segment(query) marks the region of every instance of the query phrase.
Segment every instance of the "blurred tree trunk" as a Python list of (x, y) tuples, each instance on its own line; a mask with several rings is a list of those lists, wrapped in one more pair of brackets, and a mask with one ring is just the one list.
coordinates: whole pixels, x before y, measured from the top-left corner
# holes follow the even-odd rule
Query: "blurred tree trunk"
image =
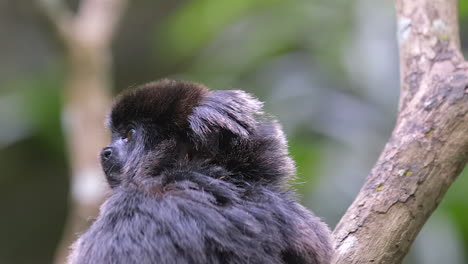
[(63, 101), (63, 123), (71, 168), (71, 189), (70, 210), (62, 240), (56, 252), (55, 263), (65, 263), (69, 246), (76, 238), (76, 234), (81, 233), (89, 224), (88, 219), (97, 215), (99, 206), (101, 204), (107, 190), (98, 160), (98, 154), (108, 141), (107, 134), (104, 129), (104, 119), (110, 104), (110, 93), (112, 85), (111, 66), (111, 43), (119, 20), (125, 8), (126, 0), (81, 0), (77, 14), (71, 13), (62, 0), (37, 0), (42, 12), (47, 17), (62, 43), (67, 57), (67, 73)]
[(400, 263), (403, 259), (419, 231), (440, 202), (449, 187), (466, 165), (468, 160), (468, 64), (461, 55), (458, 27), (458, 0), (396, 0), (400, 61), (401, 91), (398, 118), (392, 135), (358, 195), (334, 230), (336, 253), (332, 263)]

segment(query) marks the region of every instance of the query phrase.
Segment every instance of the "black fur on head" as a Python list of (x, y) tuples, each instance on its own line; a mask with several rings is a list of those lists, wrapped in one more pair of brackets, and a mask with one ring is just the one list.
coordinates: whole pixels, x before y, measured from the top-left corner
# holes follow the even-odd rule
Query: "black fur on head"
[(187, 120), (192, 111), (209, 92), (207, 88), (199, 84), (179, 81), (165, 80), (157, 82), (152, 82), (133, 89), (128, 90), (119, 96), (112, 109), (110, 119), (110, 124), (111, 128), (115, 128), (120, 125), (124, 125), (129, 122), (139, 122), (156, 125), (160, 127), (165, 127), (171, 129), (185, 128), (188, 124)]
[(132, 127), (137, 131), (135, 147), (119, 158), (119, 152), (112, 156), (120, 159), (116, 161), (111, 159), (106, 167), (106, 159), (103, 159), (103, 166), (111, 186), (118, 184), (123, 178), (130, 178), (140, 175), (147, 177), (148, 175), (155, 176), (164, 169), (185, 162), (195, 162), (201, 165), (219, 165), (238, 177), (229, 180), (244, 180), (282, 186), (294, 173), (294, 163), (288, 156), (286, 140), (278, 123), (264, 116), (262, 109), (262, 103), (244, 91), (237, 90), (211, 91), (199, 84), (179, 81), (164, 80), (147, 84), (128, 91), (119, 97), (112, 109), (109, 119), (109, 126), (113, 132), (113, 145), (120, 138), (124, 139), (126, 131)]

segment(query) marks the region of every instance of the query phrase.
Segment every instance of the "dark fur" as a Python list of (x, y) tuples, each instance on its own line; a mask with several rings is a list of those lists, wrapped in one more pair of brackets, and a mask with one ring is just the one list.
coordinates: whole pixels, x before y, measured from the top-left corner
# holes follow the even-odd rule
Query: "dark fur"
[[(261, 103), (243, 91), (211, 91), (198, 84), (165, 80), (145, 85), (122, 95), (114, 105), (109, 120), (109, 125), (113, 134), (113, 141), (108, 150), (113, 152), (111, 156), (102, 159), (103, 167), (113, 191), (112, 195), (101, 207), (100, 215), (87, 232), (80, 237), (73, 247), (69, 262), (73, 264), (104, 263), (145, 264), (260, 263), (276, 264), (289, 263), (308, 263), (323, 264), (330, 263), (332, 252), (330, 232), (327, 226), (297, 202), (287, 183), (295, 173), (294, 164), (288, 155), (286, 141), (279, 125), (274, 121), (264, 117)], [(122, 136), (130, 125), (137, 131), (130, 141), (124, 142)]]

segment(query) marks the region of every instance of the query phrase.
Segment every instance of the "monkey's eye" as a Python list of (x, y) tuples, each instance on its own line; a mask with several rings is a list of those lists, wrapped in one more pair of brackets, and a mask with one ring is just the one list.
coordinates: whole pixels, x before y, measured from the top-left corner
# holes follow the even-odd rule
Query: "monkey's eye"
[(134, 128), (129, 128), (126, 132), (124, 137), (121, 138), (125, 141), (123, 142), (126, 142), (131, 141), (134, 136), (134, 135), (136, 131)]

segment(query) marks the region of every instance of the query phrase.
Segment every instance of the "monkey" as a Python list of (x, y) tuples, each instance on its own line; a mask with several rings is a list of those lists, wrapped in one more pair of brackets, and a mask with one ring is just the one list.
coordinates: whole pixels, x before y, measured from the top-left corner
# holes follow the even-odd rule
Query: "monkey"
[(185, 81), (161, 80), (124, 91), (114, 102), (107, 121), (111, 134), (112, 142), (100, 154), (101, 164), (111, 191), (109, 198), (102, 204), (99, 215), (92, 225), (72, 244), (68, 264), (194, 264), (211, 263), (244, 264), (248, 263), (289, 264), (330, 264), (333, 251), (330, 229), (322, 220), (300, 204), (290, 182), (295, 175), (295, 165), (288, 153), (287, 141), (278, 121), (263, 112), (263, 104), (251, 95), (241, 90), (211, 90), (200, 84)]

